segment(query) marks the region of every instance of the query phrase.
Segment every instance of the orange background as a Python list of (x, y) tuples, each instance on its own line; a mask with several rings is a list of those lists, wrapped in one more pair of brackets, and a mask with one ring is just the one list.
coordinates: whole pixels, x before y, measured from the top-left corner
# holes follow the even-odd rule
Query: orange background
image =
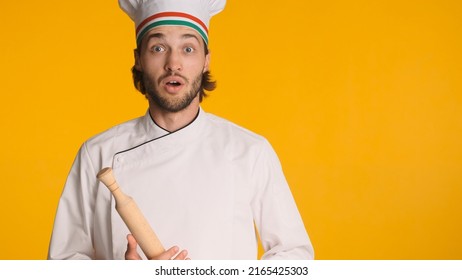
[[(277, 151), (315, 249), (317, 259), (462, 259), (462, 78), (462, 5), (460, 1), (294, 1), (276, 5), (274, 1), (254, 0), (229, 0), (224, 12), (213, 18), (211, 24), (212, 73), (218, 81), (218, 88), (203, 104), (204, 110), (217, 114), (267, 137)], [(117, 1), (6, 1), (0, 10), (0, 90), (1, 94), (0, 123), (2, 135), (0, 215), (2, 224), (0, 259), (42, 259), (46, 257), (56, 206), (73, 159), (80, 145), (88, 138), (114, 125), (144, 114), (147, 106), (146, 101), (132, 86), (130, 70), (133, 63), (134, 33), (133, 23), (118, 7)]]

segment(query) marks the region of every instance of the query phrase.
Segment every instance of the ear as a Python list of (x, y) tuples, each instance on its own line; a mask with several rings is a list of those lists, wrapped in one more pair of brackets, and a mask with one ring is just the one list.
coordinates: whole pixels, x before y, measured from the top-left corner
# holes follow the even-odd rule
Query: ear
[(135, 69), (141, 72), (142, 72), (142, 69), (140, 60), (139, 53), (138, 49), (135, 49), (134, 52), (135, 66), (134, 64)]
[(209, 49), (207, 56), (206, 54), (205, 59), (203, 71), (204, 74), (206, 72), (209, 71), (210, 60), (211, 54)]

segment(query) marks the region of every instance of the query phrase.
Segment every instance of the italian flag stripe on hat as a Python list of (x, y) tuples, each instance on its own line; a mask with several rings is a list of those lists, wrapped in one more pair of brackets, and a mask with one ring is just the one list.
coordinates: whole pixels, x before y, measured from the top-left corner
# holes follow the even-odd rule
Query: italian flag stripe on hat
[(206, 25), (199, 19), (191, 15), (179, 12), (163, 12), (151, 16), (144, 20), (140, 24), (136, 29), (137, 45), (140, 44), (142, 39), (147, 32), (151, 29), (157, 26), (168, 25), (180, 25), (190, 27), (196, 30), (201, 36), (204, 40), (207, 45), (208, 43), (208, 29)]
[(210, 18), (224, 9), (227, 0), (119, 0), (119, 5), (130, 17), (135, 22), (136, 30), (136, 40), (138, 47), (144, 37), (152, 28), (159, 26), (172, 25), (189, 27), (196, 31), (204, 40), (205, 43), (208, 44), (208, 30)]

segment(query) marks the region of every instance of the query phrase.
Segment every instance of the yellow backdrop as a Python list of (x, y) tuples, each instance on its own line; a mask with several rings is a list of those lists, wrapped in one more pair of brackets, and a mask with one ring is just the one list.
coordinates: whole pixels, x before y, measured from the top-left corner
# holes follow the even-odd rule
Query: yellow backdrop
[[(218, 88), (203, 104), (205, 110), (224, 117), (267, 137), (278, 153), (319, 259), (462, 259), (462, 35), (462, 5), (460, 1), (358, 1), (301, 1), (283, 2), (260, 0), (229, 0), (225, 11), (211, 20), (212, 73), (218, 81)], [(87, 138), (116, 124), (144, 114), (147, 104), (132, 86), (130, 71), (133, 62), (134, 28), (127, 16), (118, 8), (117, 1), (6, 1), (0, 10), (1, 143), (3, 152), (0, 157), (1, 185), (0, 205), (2, 246), (0, 259), (45, 259), (56, 207), (66, 177), (78, 148)]]

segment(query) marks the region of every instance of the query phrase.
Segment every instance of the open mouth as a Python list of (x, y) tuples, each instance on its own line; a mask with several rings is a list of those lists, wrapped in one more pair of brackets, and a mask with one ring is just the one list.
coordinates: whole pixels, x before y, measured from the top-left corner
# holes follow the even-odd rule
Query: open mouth
[(171, 94), (176, 94), (181, 91), (185, 83), (184, 82), (181, 78), (182, 77), (168, 77), (164, 82), (164, 86), (166, 91)]
[(171, 94), (176, 94), (182, 90), (186, 84), (187, 83), (185, 78), (177, 75), (169, 75), (171, 76), (163, 77), (162, 82), (163, 85), (166, 91)]
[(181, 86), (181, 83), (178, 81), (172, 80), (174, 81), (170, 81), (166, 83), (168, 86), (176, 87)]

